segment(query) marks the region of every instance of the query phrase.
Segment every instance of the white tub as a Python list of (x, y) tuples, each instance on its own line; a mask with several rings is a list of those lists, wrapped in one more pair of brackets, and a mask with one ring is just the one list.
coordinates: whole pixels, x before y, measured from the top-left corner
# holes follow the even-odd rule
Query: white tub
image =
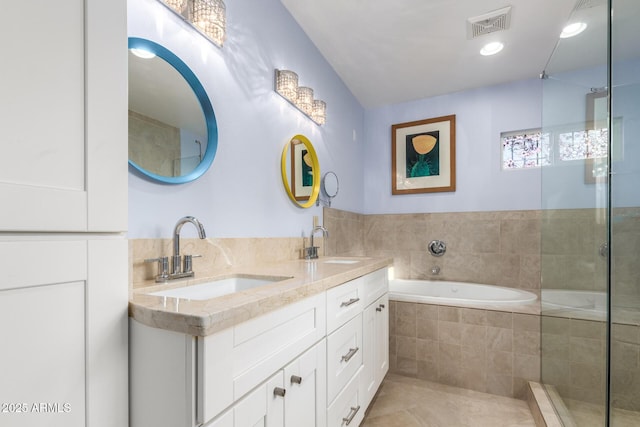
[(522, 290), (491, 285), (457, 282), (395, 279), (389, 281), (389, 299), (397, 301), (447, 305), (480, 306), (484, 305), (497, 306), (503, 306), (529, 304), (537, 301), (537, 296), (533, 293)]
[(605, 292), (556, 289), (543, 289), (541, 292), (541, 308), (543, 314), (555, 315), (565, 317), (579, 318), (591, 320), (602, 320), (606, 318), (607, 304), (607, 297)]

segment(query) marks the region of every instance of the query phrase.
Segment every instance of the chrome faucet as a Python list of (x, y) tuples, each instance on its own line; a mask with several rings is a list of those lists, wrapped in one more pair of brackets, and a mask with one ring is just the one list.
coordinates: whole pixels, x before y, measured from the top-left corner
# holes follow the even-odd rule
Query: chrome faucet
[(171, 278), (186, 277), (190, 277), (194, 275), (192, 268), (192, 255), (185, 255), (184, 262), (182, 264), (182, 258), (180, 254), (180, 232), (184, 224), (189, 223), (193, 224), (197, 228), (199, 239), (206, 239), (206, 233), (204, 227), (199, 220), (192, 216), (186, 216), (179, 219), (174, 228), (173, 235), (173, 251), (171, 271)]
[(174, 228), (173, 237), (173, 255), (171, 258), (171, 270), (169, 271), (169, 266), (168, 257), (164, 256), (157, 258), (149, 259), (145, 259), (145, 262), (158, 262), (158, 273), (156, 277), (156, 282), (165, 282), (169, 280), (189, 277), (193, 277), (194, 273), (192, 269), (192, 262), (194, 257), (199, 257), (202, 255), (184, 255), (184, 260), (180, 253), (180, 232), (184, 224), (189, 223), (193, 224), (197, 228), (199, 239), (205, 239), (206, 235), (204, 227), (200, 221), (194, 217), (190, 216), (186, 216), (179, 219)]
[(318, 225), (313, 228), (311, 232), (310, 239), (310, 246), (305, 248), (304, 249), (304, 255), (305, 259), (318, 259), (318, 246), (314, 246), (314, 234), (318, 231), (322, 231), (323, 238), (328, 238), (329, 234), (326, 228)]

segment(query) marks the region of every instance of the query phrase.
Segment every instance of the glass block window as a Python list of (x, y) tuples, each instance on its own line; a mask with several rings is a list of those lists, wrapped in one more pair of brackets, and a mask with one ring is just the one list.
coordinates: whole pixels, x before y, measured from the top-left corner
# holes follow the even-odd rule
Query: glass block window
[(608, 128), (559, 133), (558, 138), (559, 157), (561, 161), (580, 160), (582, 159), (607, 157), (608, 135)]
[(551, 160), (550, 137), (549, 133), (544, 133), (538, 129), (510, 132), (505, 132), (501, 134), (502, 151), (502, 168), (506, 170), (513, 169), (535, 168), (551, 164)]

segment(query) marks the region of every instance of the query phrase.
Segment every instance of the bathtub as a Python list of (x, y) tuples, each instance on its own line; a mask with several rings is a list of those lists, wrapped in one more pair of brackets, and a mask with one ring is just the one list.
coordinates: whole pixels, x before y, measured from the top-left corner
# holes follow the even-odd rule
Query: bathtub
[(542, 314), (553, 315), (590, 320), (602, 320), (606, 318), (607, 304), (607, 296), (605, 292), (555, 289), (543, 289), (541, 292), (541, 304)]
[(537, 301), (537, 296), (533, 293), (522, 290), (491, 285), (445, 281), (435, 281), (395, 279), (389, 281), (389, 299), (397, 301), (433, 304), (472, 306), (505, 306), (530, 304)]

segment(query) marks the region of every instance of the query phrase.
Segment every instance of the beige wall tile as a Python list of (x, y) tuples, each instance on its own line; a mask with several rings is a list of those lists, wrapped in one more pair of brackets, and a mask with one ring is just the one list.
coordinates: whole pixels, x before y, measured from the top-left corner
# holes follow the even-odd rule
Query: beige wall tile
[(540, 316), (536, 315), (530, 315), (526, 314), (514, 313), (513, 316), (513, 327), (514, 331), (525, 331), (540, 332)]
[(438, 306), (438, 320), (441, 321), (456, 322), (460, 322), (461, 314), (460, 315), (461, 310), (460, 308), (454, 307), (442, 306)]
[(499, 328), (488, 326), (487, 329), (487, 349), (497, 351), (503, 351), (512, 352), (513, 344), (513, 333), (512, 329)]
[(417, 337), (423, 339), (439, 340), (439, 323), (437, 320), (429, 319), (422, 319), (418, 318), (416, 327), (417, 331)]
[(473, 325), (487, 325), (487, 314), (486, 310), (473, 309), (467, 308), (463, 308), (460, 310), (461, 316), (461, 322), (466, 324)]
[(396, 354), (398, 358), (413, 360), (417, 360), (417, 342), (415, 337), (408, 337), (396, 336)]
[(513, 314), (509, 312), (493, 311), (487, 311), (487, 325), (490, 326), (500, 328), (504, 328), (513, 329)]
[(438, 340), (443, 343), (461, 345), (461, 324), (456, 322), (440, 321), (438, 323)]

